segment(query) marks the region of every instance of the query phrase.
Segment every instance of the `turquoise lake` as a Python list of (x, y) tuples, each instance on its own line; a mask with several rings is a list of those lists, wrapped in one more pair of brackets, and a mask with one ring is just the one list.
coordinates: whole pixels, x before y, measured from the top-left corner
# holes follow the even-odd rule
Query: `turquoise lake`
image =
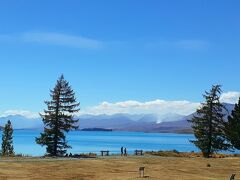
[[(67, 138), (68, 142), (72, 147), (68, 152), (75, 153), (86, 153), (91, 152), (99, 154), (100, 150), (109, 150), (111, 154), (119, 154), (122, 146), (127, 148), (128, 153), (132, 154), (136, 149), (141, 149), (145, 151), (167, 150), (171, 150), (175, 149), (179, 151), (187, 152), (194, 151), (198, 151), (198, 149), (192, 144), (188, 141), (194, 139), (194, 136), (191, 134), (182, 134), (160, 133), (152, 133), (130, 132), (96, 132), (72, 131), (67, 134)], [(45, 147), (40, 146), (35, 143), (35, 137), (39, 136), (41, 131), (31, 130), (14, 130), (14, 149), (16, 154), (23, 153), (21, 154), (36, 156), (41, 156), (45, 154)]]

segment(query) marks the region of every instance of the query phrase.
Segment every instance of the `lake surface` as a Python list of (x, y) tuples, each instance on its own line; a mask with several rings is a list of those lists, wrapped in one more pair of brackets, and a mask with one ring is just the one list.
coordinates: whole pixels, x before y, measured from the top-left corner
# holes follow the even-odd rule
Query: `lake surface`
[[(187, 152), (194, 151), (198, 151), (198, 149), (192, 144), (188, 141), (194, 139), (194, 135), (190, 134), (153, 133), (131, 132), (96, 132), (76, 131), (72, 131), (67, 134), (67, 138), (68, 142), (72, 147), (68, 152), (75, 153), (87, 153), (91, 152), (98, 153), (102, 150), (109, 150), (111, 154), (119, 154), (122, 146), (127, 148), (128, 153), (133, 153), (137, 149), (141, 149), (145, 151), (170, 150), (177, 149), (175, 150)], [(40, 156), (45, 154), (45, 147), (40, 146), (35, 143), (35, 137), (39, 136), (41, 131), (35, 130), (14, 130), (14, 149), (16, 154), (23, 153), (21, 154), (36, 156)]]

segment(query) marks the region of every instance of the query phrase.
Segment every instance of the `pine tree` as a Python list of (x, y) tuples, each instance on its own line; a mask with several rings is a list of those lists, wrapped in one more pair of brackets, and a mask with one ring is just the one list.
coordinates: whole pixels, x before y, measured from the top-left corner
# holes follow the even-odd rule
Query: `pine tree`
[(240, 150), (240, 97), (239, 100), (237, 104), (235, 104), (234, 110), (232, 112), (230, 116), (228, 116), (228, 122), (226, 123), (225, 130), (226, 136), (229, 142), (231, 143), (232, 147), (236, 148), (236, 149)]
[(206, 102), (202, 103), (201, 107), (197, 110), (197, 114), (191, 119), (193, 120), (189, 120), (192, 124), (193, 131), (195, 136), (196, 140), (192, 141), (191, 142), (195, 144), (202, 152), (204, 157), (209, 158), (213, 153), (218, 151), (221, 150), (227, 150), (229, 146), (226, 142), (226, 139), (224, 131), (225, 124), (224, 117), (225, 116), (224, 111), (224, 107), (220, 102), (221, 86), (219, 85), (214, 85), (210, 91), (211, 92), (207, 92), (202, 96), (205, 98)]
[(47, 110), (44, 110), (44, 113), (39, 115), (42, 117), (44, 125), (44, 132), (39, 136), (41, 137), (36, 138), (36, 143), (37, 143), (43, 146), (47, 146), (46, 149), (48, 155), (53, 156), (63, 156), (66, 152), (67, 148), (71, 148), (67, 143), (66, 139), (65, 134), (71, 130), (75, 130), (79, 127), (75, 124), (78, 122), (78, 119), (74, 119), (74, 113), (79, 112), (78, 106), (81, 104), (76, 102), (75, 94), (68, 82), (65, 80), (63, 74), (57, 81), (56, 85), (54, 89), (50, 91), (51, 101), (44, 101), (47, 106)]
[(13, 140), (13, 130), (12, 125), (10, 120), (9, 119), (3, 130), (2, 141), (2, 156), (12, 156), (14, 155)]

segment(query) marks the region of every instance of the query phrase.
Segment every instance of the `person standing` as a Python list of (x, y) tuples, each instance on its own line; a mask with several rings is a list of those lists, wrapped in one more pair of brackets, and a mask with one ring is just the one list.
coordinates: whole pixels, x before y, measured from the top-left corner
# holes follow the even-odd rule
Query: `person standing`
[(124, 156), (127, 156), (127, 149), (125, 147), (124, 152)]
[(123, 156), (124, 150), (123, 146), (122, 148), (121, 146), (121, 156)]

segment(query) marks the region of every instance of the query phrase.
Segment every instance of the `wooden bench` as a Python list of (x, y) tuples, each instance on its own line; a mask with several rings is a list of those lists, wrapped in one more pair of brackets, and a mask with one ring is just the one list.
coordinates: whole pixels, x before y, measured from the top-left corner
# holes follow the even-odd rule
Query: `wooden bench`
[(101, 156), (105, 156), (103, 155), (108, 156), (109, 156), (109, 151), (101, 151)]
[(135, 155), (139, 155), (142, 156), (143, 154), (143, 150), (135, 150)]

